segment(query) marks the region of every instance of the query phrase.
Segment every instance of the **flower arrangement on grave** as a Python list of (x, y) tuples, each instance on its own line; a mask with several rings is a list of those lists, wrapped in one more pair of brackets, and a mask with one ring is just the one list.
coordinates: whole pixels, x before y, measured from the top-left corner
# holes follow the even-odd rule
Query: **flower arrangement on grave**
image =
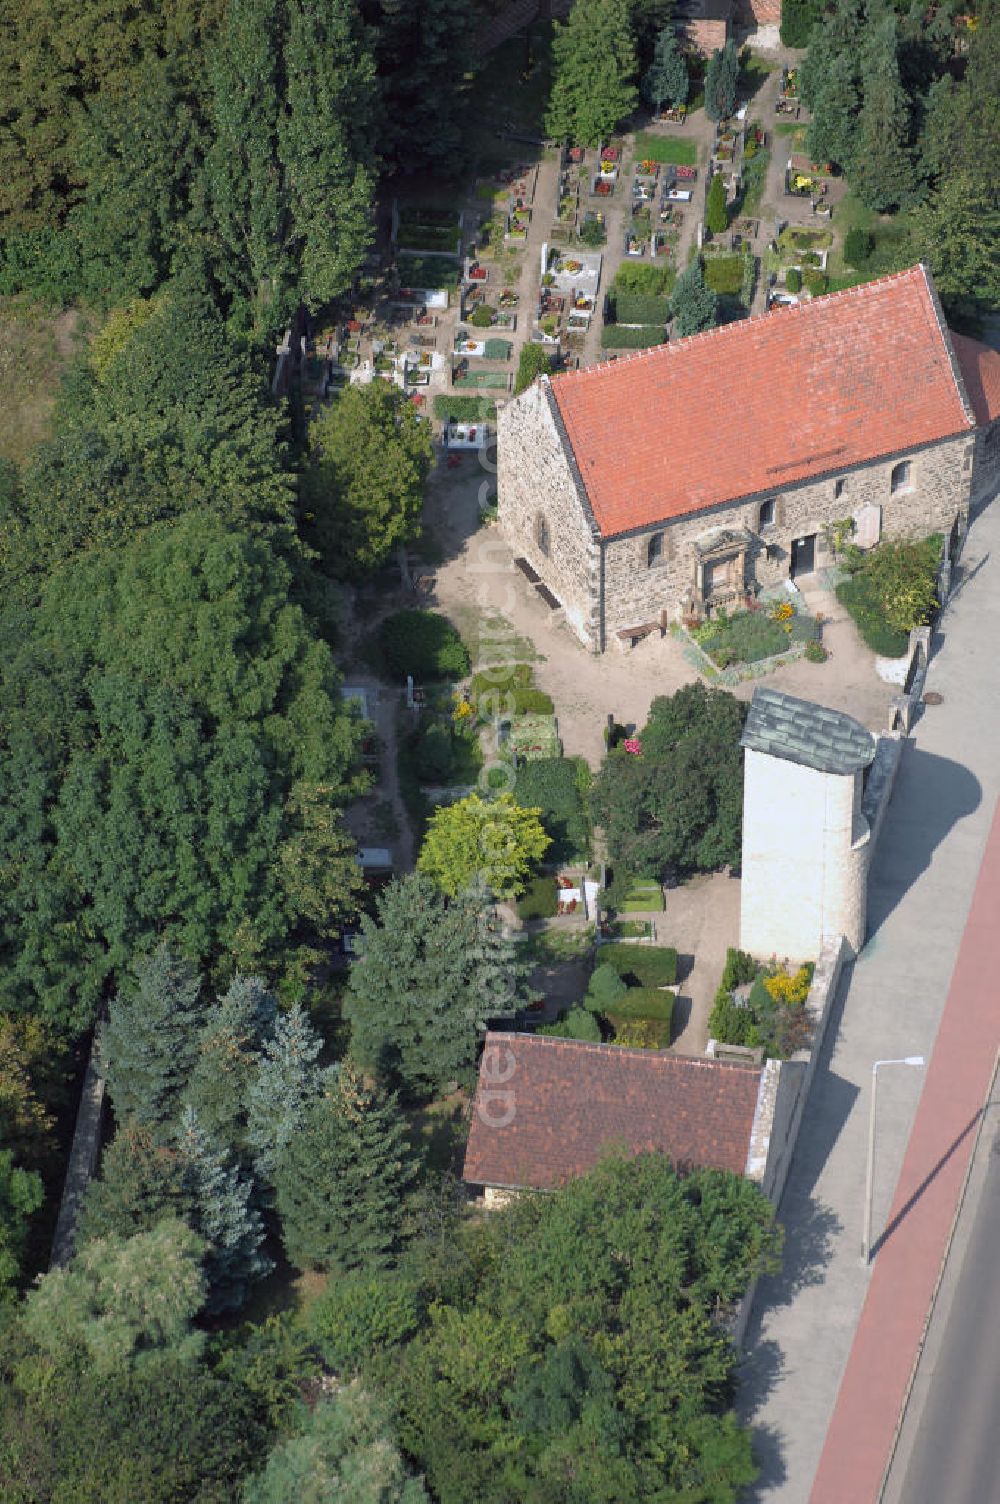
[(644, 175), (655, 176), (657, 171), (657, 163), (652, 159), (644, 159), (641, 163), (641, 168)]
[(784, 623), (789, 622), (794, 615), (794, 607), (789, 601), (780, 602), (773, 608), (772, 615), (773, 620), (779, 623)]
[(640, 756), (642, 751), (641, 742), (638, 738), (626, 738), (623, 743), (624, 751), (628, 754), (634, 756)]

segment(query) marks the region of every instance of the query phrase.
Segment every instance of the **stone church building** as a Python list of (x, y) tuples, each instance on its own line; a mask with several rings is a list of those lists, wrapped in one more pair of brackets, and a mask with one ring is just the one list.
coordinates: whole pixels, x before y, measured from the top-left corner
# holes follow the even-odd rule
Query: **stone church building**
[(834, 523), (852, 517), (862, 547), (886, 537), (922, 537), (935, 530), (958, 540), (967, 525), (970, 502), (1000, 481), (1000, 354), (948, 329), (928, 269), (922, 264), (895, 275), (590, 368), (540, 379), (498, 415), (498, 519), (521, 569), (557, 604), (582, 642), (594, 652), (628, 644), (682, 616), (702, 616), (788, 578), (799, 579), (832, 562), (829, 533)]

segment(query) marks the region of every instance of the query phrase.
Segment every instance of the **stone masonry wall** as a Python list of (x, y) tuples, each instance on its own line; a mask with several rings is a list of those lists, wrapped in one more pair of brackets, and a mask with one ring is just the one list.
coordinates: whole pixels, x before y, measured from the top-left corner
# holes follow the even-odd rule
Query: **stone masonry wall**
[[(567, 621), (584, 644), (598, 652), (602, 646), (598, 613), (600, 553), (593, 528), (586, 514), (555, 421), (546, 383), (541, 381), (498, 410), (498, 522), (504, 537), (516, 556), (526, 559), (561, 603)], [(549, 555), (539, 545), (539, 521), (543, 518), (549, 533)]]
[(979, 429), (976, 434), (975, 450), (973, 462), (973, 492), (978, 501), (989, 495), (1000, 485), (1000, 418), (991, 424)]
[[(783, 490), (779, 487), (738, 502), (724, 504), (675, 521), (661, 529), (653, 528), (604, 543), (604, 628), (608, 641), (621, 629), (654, 620), (664, 609), (677, 616), (683, 601), (694, 593), (696, 572), (695, 540), (716, 528), (748, 528), (756, 537), (746, 559), (746, 582), (769, 588), (789, 576), (792, 539), (816, 533), (816, 568), (833, 563), (822, 534), (823, 526), (851, 515), (867, 504), (880, 506), (883, 537), (922, 537), (935, 530), (947, 534), (956, 516), (968, 517), (974, 439), (971, 432), (903, 456), (897, 455)], [(903, 457), (911, 462), (911, 489), (891, 495), (890, 478), (894, 466)], [(761, 530), (759, 524), (760, 504), (773, 496), (776, 500), (776, 523)], [(650, 537), (656, 531), (664, 531), (663, 555), (652, 567), (647, 564)], [(1000, 468), (1000, 440), (994, 440), (997, 463)], [(836, 496), (836, 482), (846, 482), (842, 495)]]

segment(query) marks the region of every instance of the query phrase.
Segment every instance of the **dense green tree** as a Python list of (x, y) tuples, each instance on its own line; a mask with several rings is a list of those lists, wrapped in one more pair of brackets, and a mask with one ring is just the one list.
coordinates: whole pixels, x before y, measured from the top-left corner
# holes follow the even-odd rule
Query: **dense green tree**
[(593, 799), (595, 814), (605, 827), (608, 850), (617, 874), (660, 878), (669, 873), (708, 871), (740, 862), (743, 777), (740, 739), (747, 709), (728, 692), (694, 683), (652, 703), (647, 724), (639, 734), (641, 754), (635, 757), (618, 748), (609, 753), (595, 781)]
[(473, 0), (393, 0), (362, 0), (361, 9), (373, 39), (380, 83), (381, 107), (378, 135), (381, 153), (405, 171), (430, 169), (454, 177), (467, 160), (469, 145), (466, 125), (468, 102), (468, 73), (475, 65), (475, 31), (484, 15)]
[(1000, 9), (995, 0), (989, 0), (978, 8), (976, 27), (969, 35), (965, 74), (959, 83), (946, 72), (930, 86), (924, 104), (920, 154), (923, 167), (929, 176), (940, 179), (942, 188), (949, 177), (962, 177), (981, 185), (995, 208), (1000, 207), (1000, 175), (983, 169), (993, 159), (1000, 134), (1000, 93), (996, 82), (1000, 72)]
[(897, 47), (897, 26), (893, 13), (889, 12), (869, 23), (861, 53), (862, 101), (854, 144), (852, 183), (862, 201), (870, 208), (880, 212), (912, 205), (917, 195), (916, 175), (908, 143), (910, 128), (910, 108), (900, 80)]
[(39, 1381), (29, 1363), (23, 1383), (6, 1385), (3, 1420), (6, 1433), (0, 1445), (0, 1495), (11, 1504), (35, 1504), (42, 1498), (56, 1504), (163, 1504), (219, 1504), (234, 1497), (234, 1483), (257, 1464), (266, 1440), (249, 1393), (169, 1348), (109, 1372), (91, 1365), (59, 1364)]
[(696, 257), (677, 279), (672, 293), (673, 331), (675, 336), (684, 337), (715, 326), (718, 310), (718, 299), (716, 294), (705, 282), (702, 263), (700, 257)]
[(325, 570), (333, 574), (364, 574), (378, 568), (394, 555), (399, 560), (404, 582), (408, 579), (405, 548), (419, 536), (425, 484), (434, 457), (429, 425), (422, 423), (402, 390), (379, 380), (367, 385), (350, 387), (316, 420), (311, 433), (317, 456), (304, 484), (305, 502), (312, 517), (305, 534), (318, 550)]
[(635, 108), (639, 96), (635, 81), (637, 61), (628, 0), (576, 0), (565, 23), (556, 23), (552, 47), (553, 79), (546, 117), (547, 135), (579, 145), (596, 146)]
[(673, 27), (668, 25), (657, 34), (652, 63), (643, 76), (641, 86), (643, 96), (657, 116), (666, 105), (677, 109), (687, 103), (689, 88), (689, 78), (687, 64), (679, 48), (677, 37)]
[(242, 1175), (225, 1150), (217, 1148), (202, 1129), (192, 1108), (184, 1109), (177, 1140), (184, 1190), (192, 1205), (191, 1224), (206, 1244), (204, 1265), (208, 1288), (206, 1306), (212, 1313), (239, 1308), (246, 1302), (252, 1283), (269, 1273), (273, 1263), (261, 1250), (265, 1230), (260, 1216), (251, 1202), (253, 1184)]
[(0, 1311), (13, 1296), (21, 1273), (22, 1261), (31, 1218), (44, 1202), (44, 1185), (37, 1172), (26, 1170), (16, 1165), (11, 1150), (0, 1149)]
[(780, 36), (783, 46), (791, 48), (800, 48), (808, 45), (813, 27), (821, 20), (823, 11), (822, 0), (783, 0), (781, 11)]
[(734, 40), (729, 39), (722, 48), (714, 51), (707, 65), (705, 76), (705, 109), (709, 119), (715, 121), (727, 118), (735, 109), (739, 71), (739, 59)]
[(901, 258), (907, 265), (918, 259), (927, 260), (935, 277), (935, 283), (950, 318), (975, 330), (983, 316), (1000, 307), (1000, 266), (995, 250), (1000, 242), (1000, 205), (990, 175), (978, 172), (973, 176), (962, 174), (944, 178), (929, 200), (912, 212)]
[(302, 1409), (298, 1431), (273, 1450), (263, 1471), (247, 1481), (242, 1496), (245, 1504), (285, 1504), (293, 1498), (305, 1504), (354, 1504), (421, 1504), (429, 1498), (422, 1480), (407, 1473), (383, 1408), (355, 1382), (324, 1398), (310, 1410)]
[(205, 1302), (206, 1289), (201, 1267), (203, 1242), (185, 1223), (167, 1218), (150, 1231), (124, 1239), (98, 1239), (85, 1244), (69, 1267), (51, 1270), (28, 1297), (25, 1314), (26, 1328), (41, 1348), (59, 1361), (76, 1352), (95, 1372), (110, 1373), (163, 1348), (172, 1348), (178, 1355), (193, 1358), (201, 1352), (203, 1337), (191, 1324)]
[(351, 1052), (363, 1065), (396, 1082), (414, 1096), (430, 1096), (456, 1078), (469, 1078), (484, 1021), (508, 1016), (527, 1001), (526, 968), (512, 939), (507, 936), (490, 898), (480, 887), (449, 901), (427, 877), (418, 873), (394, 881), (378, 898), (376, 919), (361, 918), (365, 951), (352, 967), (343, 1010), (352, 1023)]
[(809, 48), (798, 69), (800, 95), (811, 111), (816, 109), (834, 60), (845, 54), (858, 64), (859, 41), (865, 26), (862, 0), (839, 0), (823, 17), (811, 34)]
[(474, 793), (451, 805), (439, 806), (431, 818), (418, 860), (418, 869), (431, 877), (445, 893), (453, 897), (477, 881), (482, 881), (494, 892), (505, 897), (522, 893), (526, 879), (552, 842), (538, 819), (541, 812), (536, 808), (521, 808), (509, 792), (487, 801)]
[(248, 1094), (259, 1069), (261, 1048), (274, 1032), (277, 1008), (275, 999), (260, 978), (236, 976), (206, 1020), (197, 1041), (194, 1063), (183, 1099), (194, 1108), (201, 1126), (214, 1140), (240, 1153), (246, 1148)]
[(470, 1498), (597, 1500), (609, 1504), (676, 1495), (729, 1504), (754, 1476), (749, 1437), (729, 1411), (733, 1354), (718, 1316), (736, 1302), (756, 1274), (772, 1266), (779, 1243), (770, 1206), (755, 1187), (736, 1175), (701, 1170), (682, 1178), (659, 1156), (611, 1161), (548, 1197), (526, 1198), (459, 1236), (459, 1249), (474, 1277), (456, 1278), (432, 1306), (418, 1336), (374, 1365), (394, 1394), (404, 1448), (427, 1473), (429, 1486), (443, 1504), (463, 1504)]
[(95, 1239), (126, 1239), (152, 1231), (165, 1216), (190, 1221), (194, 1214), (194, 1200), (185, 1185), (184, 1165), (172, 1140), (161, 1141), (149, 1128), (126, 1126), (118, 1131), (110, 1145), (103, 1151), (99, 1177), (91, 1181), (85, 1194), (78, 1229), (78, 1240), (81, 1245)]
[(352, 908), (360, 877), (337, 818), (338, 807), (360, 785), (353, 770), (357, 726), (338, 696), (332, 659), (288, 597), (291, 574), (263, 542), (226, 529), (218, 519), (193, 515), (154, 528), (122, 550), (91, 555), (53, 576), (34, 616), (0, 615), (0, 638), (6, 669), (1, 692), (4, 751), (0, 764), (0, 831), (12, 856), (0, 901), (1, 989), (21, 1008), (32, 993), (51, 1016), (87, 1024), (105, 980), (160, 935), (191, 959), (226, 970), (312, 961)]
[(253, 1154), (255, 1169), (264, 1182), (272, 1185), (280, 1155), (300, 1127), (310, 1104), (332, 1086), (335, 1073), (317, 1064), (322, 1042), (300, 1004), (296, 1003), (287, 1012), (278, 1015), (272, 1036), (264, 1041), (257, 1064), (255, 1077), (250, 1084), (246, 1098), (247, 1138)]
[(390, 1257), (400, 1240), (407, 1195), (416, 1173), (404, 1123), (394, 1098), (367, 1084), (353, 1065), (342, 1065), (334, 1090), (310, 1104), (296, 1132), (282, 1148), (275, 1170), (276, 1202), (286, 1254), (296, 1267), (344, 1270), (360, 1267), (369, 1270)]
[(209, 1009), (195, 968), (163, 943), (133, 965), (131, 980), (110, 1002), (108, 1020), (100, 1029), (100, 1054), (118, 1121), (157, 1125), (174, 1121), (196, 1057), (198, 1033), (204, 1023)]

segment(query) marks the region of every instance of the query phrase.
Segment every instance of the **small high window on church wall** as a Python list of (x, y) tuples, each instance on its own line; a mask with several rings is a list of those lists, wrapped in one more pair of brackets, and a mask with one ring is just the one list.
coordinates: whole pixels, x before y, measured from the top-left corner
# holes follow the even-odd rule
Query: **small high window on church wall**
[(913, 489), (911, 461), (901, 461), (892, 468), (890, 479), (890, 491), (893, 495), (909, 491)]
[(549, 526), (547, 520), (543, 514), (539, 514), (536, 519), (535, 530), (535, 537), (537, 546), (540, 552), (547, 557), (550, 555), (551, 540)]
[(758, 515), (758, 523), (761, 530), (774, 526), (776, 521), (776, 502), (775, 498), (769, 498), (760, 504)]
[(647, 549), (647, 567), (652, 567), (662, 561), (664, 556), (664, 536), (663, 532), (656, 532), (649, 539)]
[(841, 478), (835, 481), (835, 488), (834, 495), (835, 499), (839, 499), (844, 496), (847, 490), (847, 479)]

